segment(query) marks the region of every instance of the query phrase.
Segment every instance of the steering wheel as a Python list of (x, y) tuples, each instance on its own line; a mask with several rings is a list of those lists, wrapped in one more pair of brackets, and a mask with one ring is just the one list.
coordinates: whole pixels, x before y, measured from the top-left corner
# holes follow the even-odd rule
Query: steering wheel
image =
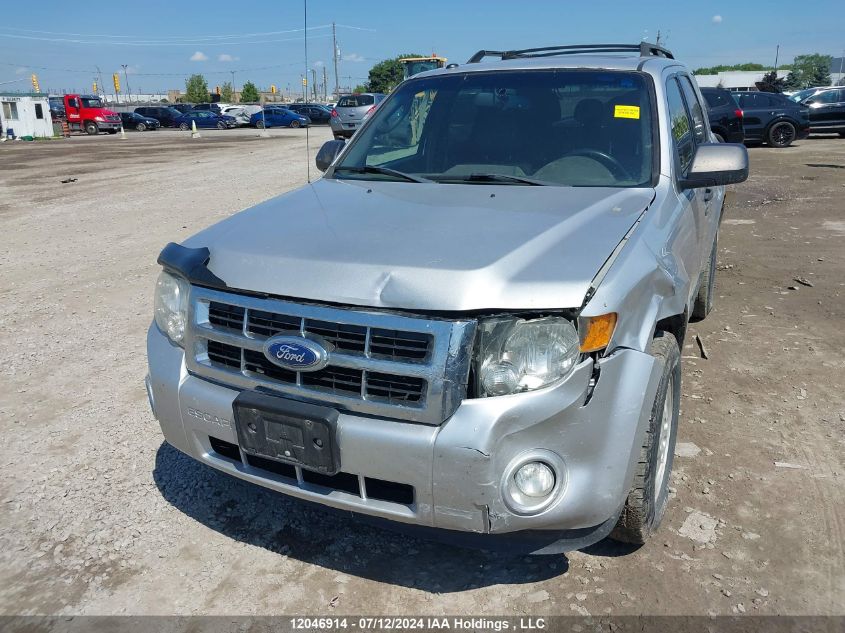
[(579, 149), (566, 154), (561, 158), (579, 156), (591, 159), (599, 163), (610, 171), (613, 176), (620, 180), (630, 180), (631, 176), (618, 160), (607, 153), (594, 149)]

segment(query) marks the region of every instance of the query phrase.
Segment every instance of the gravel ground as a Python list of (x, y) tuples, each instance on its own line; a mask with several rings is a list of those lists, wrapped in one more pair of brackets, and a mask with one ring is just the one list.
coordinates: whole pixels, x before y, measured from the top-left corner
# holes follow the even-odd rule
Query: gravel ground
[[(0, 377), (0, 615), (21, 614), (582, 614), (845, 614), (843, 446), (845, 438), (844, 284), (845, 274), (845, 140), (812, 138), (784, 151), (752, 147), (752, 179), (734, 189), (721, 235), (717, 306), (708, 320), (693, 325), (685, 348), (682, 414), (671, 504), (660, 534), (639, 550), (606, 543), (562, 557), (517, 558), (429, 543), (367, 527), (235, 480), (190, 460), (164, 444), (144, 393), (145, 341), (159, 249), (237, 211), (305, 182), (305, 131), (271, 130), (267, 139), (250, 130), (203, 132), (202, 140), (167, 131), (40, 143), (0, 144), (0, 271)], [(330, 134), (326, 127), (311, 130), (311, 155)], [(710, 359), (703, 360), (694, 336), (698, 334)]]

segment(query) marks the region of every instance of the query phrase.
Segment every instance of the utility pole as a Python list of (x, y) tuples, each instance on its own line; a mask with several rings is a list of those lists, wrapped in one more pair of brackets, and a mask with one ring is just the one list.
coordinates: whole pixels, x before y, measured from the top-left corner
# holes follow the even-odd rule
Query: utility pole
[(776, 47), (776, 52), (775, 63), (774, 68), (776, 74), (778, 69), (779, 49), (779, 43)]
[(339, 91), (338, 58), (338, 48), (336, 38), (336, 26), (334, 22), (332, 24), (333, 52), (333, 60), (335, 80), (335, 98), (339, 97)]
[(325, 65), (323, 67), (323, 101), (326, 102), (328, 101), (327, 96), (327, 71)]
[(237, 102), (238, 101), (236, 97), (235, 76), (235, 72), (233, 69), (231, 72), (230, 70), (232, 77), (232, 94), (233, 102)]
[(128, 101), (131, 102), (131, 89), (128, 80), (127, 64), (121, 64), (124, 70), (124, 74), (126, 82), (127, 89)]
[(105, 100), (105, 89), (102, 78), (101, 72), (99, 66), (95, 66), (96, 70), (97, 70), (98, 80), (98, 86), (104, 97), (104, 102)]
[(318, 101), (317, 90), (317, 76), (316, 69), (311, 68), (312, 78), (312, 90), (314, 101)]
[(656, 39), (655, 45), (656, 44), (658, 47), (661, 43), (661, 33), (659, 29), (658, 29)]

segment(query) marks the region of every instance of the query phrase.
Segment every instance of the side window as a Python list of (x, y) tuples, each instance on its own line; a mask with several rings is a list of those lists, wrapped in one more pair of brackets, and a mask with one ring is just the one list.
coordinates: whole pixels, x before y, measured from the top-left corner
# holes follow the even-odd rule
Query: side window
[(694, 153), (694, 143), (691, 124), (676, 78), (670, 78), (667, 82), (666, 87), (667, 103), (670, 120), (670, 125), (673, 143), (682, 174), (686, 172), (692, 161)]
[(705, 120), (702, 107), (688, 76), (682, 75), (679, 79), (688, 108), (692, 118), (694, 136), (697, 144), (707, 142), (707, 133)]
[(35, 111), (36, 119), (44, 119), (42, 104), (35, 104)]

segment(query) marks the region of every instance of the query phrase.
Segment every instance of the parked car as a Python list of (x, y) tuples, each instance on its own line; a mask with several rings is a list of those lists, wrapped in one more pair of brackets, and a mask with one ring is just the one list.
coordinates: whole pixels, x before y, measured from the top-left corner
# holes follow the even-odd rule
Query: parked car
[(318, 104), (291, 104), (286, 107), (296, 113), (309, 118), (312, 124), (328, 124), (331, 117), (331, 110), (325, 106)]
[(176, 121), (183, 113), (171, 106), (140, 106), (135, 108), (134, 112), (142, 116), (157, 119), (162, 127), (177, 127)]
[(193, 110), (202, 111), (211, 111), (217, 114), (221, 114), (223, 107), (229, 104), (209, 103), (201, 103), (193, 105)]
[(711, 130), (719, 142), (740, 143), (744, 142), (743, 112), (730, 92), (722, 88), (706, 88), (701, 88), (701, 93), (707, 103), (708, 116)]
[(144, 116), (136, 112), (121, 112), (120, 115), (122, 125), (125, 130), (133, 129), (138, 131), (155, 130), (160, 127), (160, 122), (156, 119)]
[(845, 87), (822, 88), (801, 101), (801, 105), (809, 107), (810, 131), (814, 133), (838, 133), (840, 137), (845, 138)]
[(752, 91), (731, 91), (743, 112), (743, 124), (746, 142), (766, 142), (770, 147), (781, 148), (788, 147), (794, 141), (808, 137), (810, 127), (809, 112), (807, 107), (793, 102), (787, 97), (781, 94)]
[(177, 110), (181, 113), (184, 114), (193, 110), (194, 108), (194, 104), (182, 103), (179, 103), (169, 106)]
[(250, 125), (257, 128), (284, 127), (296, 128), (307, 127), (310, 123), (310, 119), (290, 110), (285, 107), (276, 106), (265, 108), (263, 112), (259, 111), (250, 116)]
[(192, 120), (198, 128), (210, 128), (227, 129), (237, 127), (237, 122), (234, 117), (223, 115), (219, 115), (207, 110), (192, 110), (178, 118), (176, 122), (178, 127), (183, 130), (191, 129)]
[(361, 93), (341, 96), (336, 105), (331, 111), (330, 125), (335, 138), (347, 138), (352, 136), (362, 123), (368, 112), (384, 99), (386, 95), (379, 93)]
[(220, 113), (235, 118), (239, 126), (246, 126), (250, 124), (250, 114), (248, 114), (244, 106), (225, 106)]
[(52, 119), (60, 119), (66, 117), (65, 107), (63, 97), (59, 96), (49, 96), (49, 103), (50, 111)]
[(681, 398), (681, 356), (690, 317), (705, 318), (712, 308), (725, 185), (746, 179), (749, 159), (744, 145), (713, 142), (694, 75), (666, 49), (641, 43), (579, 52), (567, 47), (496, 53), (503, 61), (477, 62), (494, 54), (481, 50), (465, 65), (416, 75), (400, 84), (350, 141), (329, 140), (316, 156), (323, 178), (228, 218), (163, 251), (147, 345), (149, 402), (168, 443), (205, 465), (272, 490), (426, 535), (489, 548), (548, 553), (584, 547), (607, 536), (640, 544), (656, 532), (667, 505)]

